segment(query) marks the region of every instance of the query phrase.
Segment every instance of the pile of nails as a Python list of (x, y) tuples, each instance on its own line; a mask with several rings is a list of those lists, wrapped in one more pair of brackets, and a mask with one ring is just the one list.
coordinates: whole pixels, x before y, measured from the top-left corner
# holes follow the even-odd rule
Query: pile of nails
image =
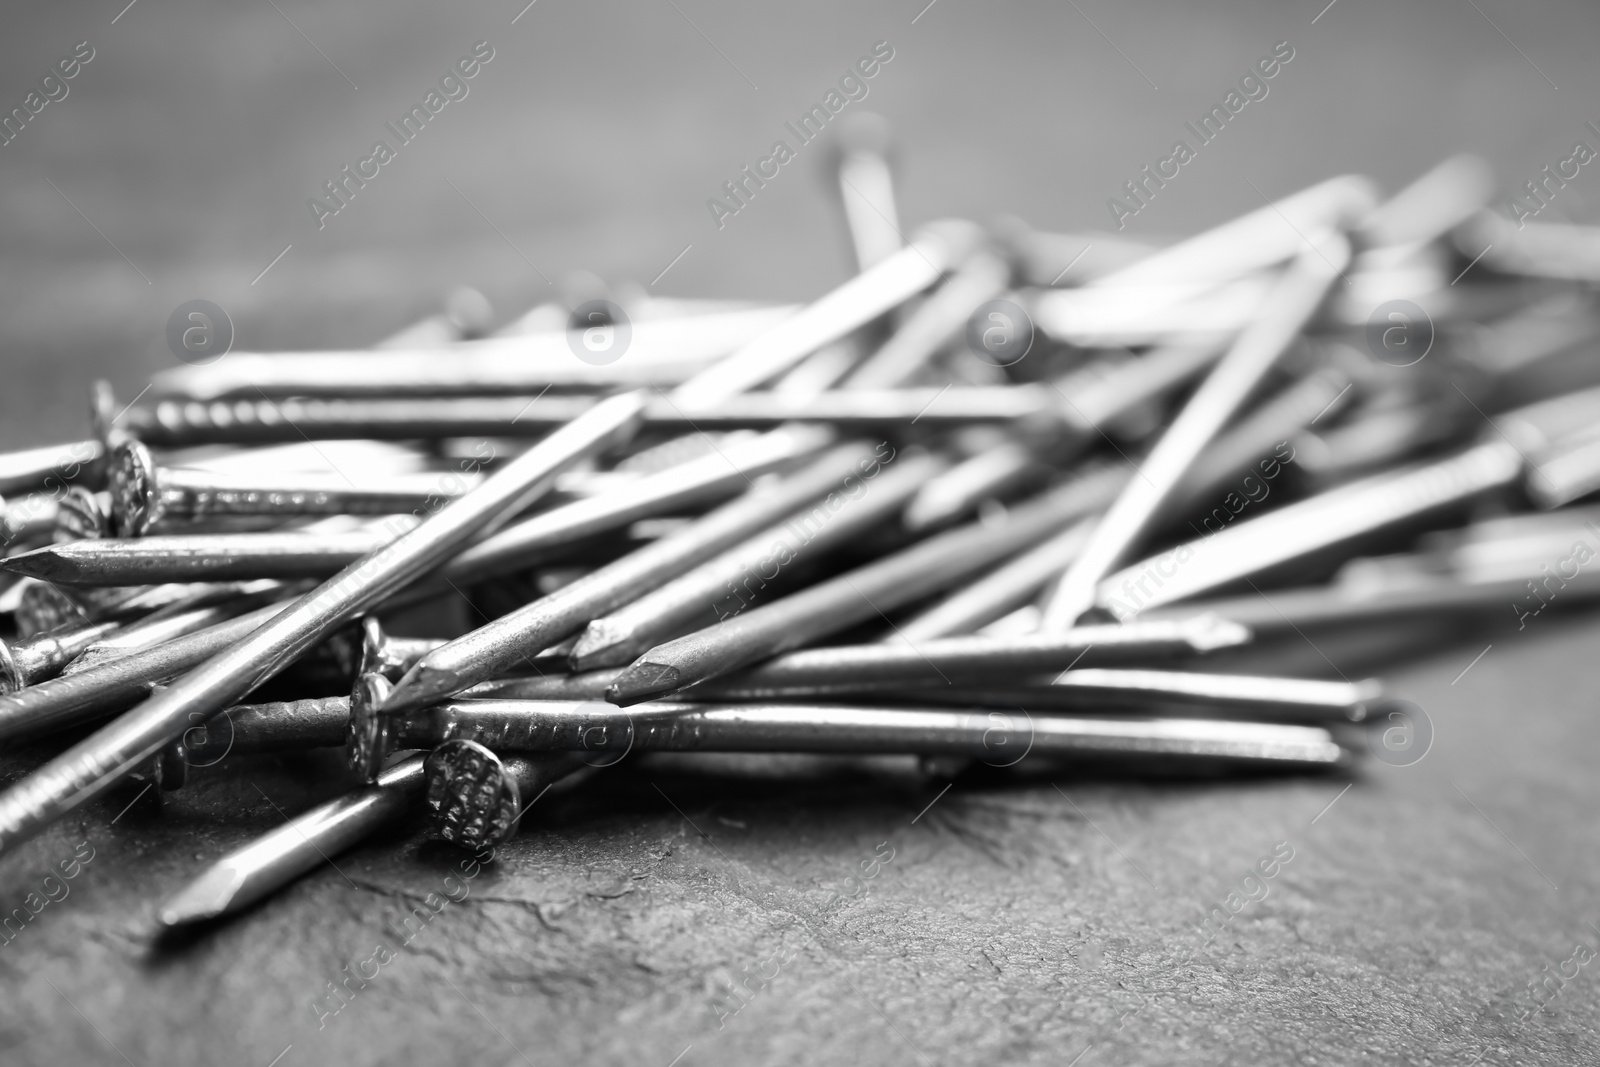
[(488, 335), (462, 314), (428, 320), (373, 350), (240, 354), (166, 370), (129, 406), (96, 384), (89, 440), (0, 457), (6, 540), (4, 608), (16, 631), (0, 648), (0, 740), (43, 748), (42, 763), (0, 794), (0, 857), (133, 775), (172, 790), (257, 754), (344, 747), (344, 792), (202, 871), (157, 908), (161, 924), (176, 928), (235, 914), (390, 822), (424, 818), (441, 839), (475, 849), (507, 839), (545, 788), (651, 752), (900, 754), (944, 770), (1066, 763), (1099, 774), (1321, 773), (1351, 769), (1398, 710), (1392, 694), (1342, 668), (1450, 635), (1511, 605), (1521, 629), (1548, 605), (1580, 604), (1600, 589), (1588, 563), (1592, 512), (1568, 506), (1600, 487), (1599, 235), (1568, 226), (1507, 223), (1488, 209), (1495, 186), (1481, 161), (1453, 157), (1387, 200), (1362, 176), (1335, 177), (1170, 245), (944, 219), (902, 237), (880, 137), (850, 140), (839, 173), (859, 273), (803, 306), (572, 293)]

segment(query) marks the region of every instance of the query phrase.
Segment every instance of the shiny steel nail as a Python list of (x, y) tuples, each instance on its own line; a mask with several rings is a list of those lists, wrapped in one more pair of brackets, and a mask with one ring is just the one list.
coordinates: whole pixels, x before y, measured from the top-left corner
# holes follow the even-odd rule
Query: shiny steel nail
[(1085, 545), (1097, 519), (1082, 520), (898, 626), (885, 641), (917, 643), (930, 639), (973, 632), (1031, 600), (1066, 569)]
[(273, 676), (313, 644), (459, 549), (468, 539), (528, 505), (549, 487), (560, 470), (634, 432), (645, 398), (637, 392), (616, 397), (548, 437), (423, 524), (287, 606), (260, 627), (176, 681), (167, 689), (76, 745), (0, 795), (0, 847), (8, 851), (102, 791), (199, 721), (205, 721), (261, 682)]
[(1199, 506), (1219, 504), (1232, 484), (1253, 473), (1258, 462), (1272, 455), (1278, 446), (1286, 445), (1322, 414), (1335, 415), (1339, 405), (1348, 401), (1350, 380), (1333, 368), (1322, 368), (1268, 398), (1237, 423), (1222, 432), (1199, 456), (1190, 472), (1175, 487), (1161, 513), (1178, 519)]
[(1354, 230), (1359, 243), (1365, 247), (1400, 246), (1435, 240), (1445, 236), (1488, 205), (1497, 187), (1494, 170), (1483, 158), (1469, 154), (1458, 154), (1445, 159), (1368, 213)]
[(104, 474), (104, 450), (99, 441), (88, 440), (4, 453), (0, 453), (0, 493), (8, 496), (37, 490), (58, 491), (64, 483), (77, 479), (90, 486), (98, 485)]
[(1215, 437), (1303, 329), (1350, 258), (1349, 243), (1336, 234), (1324, 234), (1311, 249), (1302, 252), (1276, 288), (1265, 315), (1246, 329), (1180, 412), (1095, 530), (1090, 540), (1053, 591), (1045, 609), (1044, 625), (1055, 630), (1070, 626), (1095, 604), (1096, 587), (1110, 569), (1130, 552), (1192, 465), (1200, 451)]
[(625, 705), (683, 689), (862, 622), (884, 617), (884, 613), (939, 591), (1032, 545), (1104, 504), (1105, 490), (1091, 483), (1070, 482), (1011, 509), (999, 522), (969, 524), (927, 539), (902, 550), (696, 632), (658, 645), (645, 653), (619, 677), (606, 699)]
[(120, 445), (113, 453), (111, 475), (113, 512), (120, 535), (141, 536), (162, 519), (241, 515), (400, 514), (427, 507), (440, 499), (456, 499), (479, 483), (479, 476), (463, 474), (388, 475), (354, 487), (340, 475), (321, 478), (304, 476), (275, 479), (224, 476), (157, 466), (147, 447), (133, 439)]
[(879, 317), (933, 284), (945, 272), (963, 260), (981, 240), (981, 231), (973, 224), (958, 220), (948, 220), (923, 228), (909, 245), (858, 275), (683, 383), (672, 393), (675, 403), (705, 409), (756, 387), (782, 373), (810, 353)]
[(919, 485), (943, 466), (935, 457), (903, 456), (878, 477), (859, 486), (854, 496), (842, 495), (837, 509), (821, 502), (803, 510), (613, 612), (590, 622), (571, 653), (572, 670), (583, 670), (628, 664), (654, 645), (744, 610), (747, 597), (754, 600), (781, 568), (801, 559), (812, 559), (890, 520)]
[(906, 523), (912, 530), (925, 530), (953, 521), (973, 511), (986, 498), (1003, 497), (1011, 490), (1039, 476), (1051, 464), (1063, 464), (1100, 439), (1103, 428), (1193, 378), (1219, 358), (1224, 346), (1216, 341), (1182, 340), (1162, 346), (1112, 369), (1090, 368), (1065, 376), (1053, 386), (1063, 399), (1063, 421), (1057, 433), (1036, 433), (1031, 440), (1019, 440), (983, 450), (945, 474), (931, 480), (906, 511)]
[(399, 762), (379, 775), (378, 780), (301, 814), (248, 845), (225, 856), (161, 904), (157, 911), (160, 922), (169, 929), (218, 919), (240, 911), (337, 855), (403, 814), (425, 787), (424, 756), (417, 754)]
[(202, 663), (260, 626), (282, 606), (272, 605), (177, 639), (69, 674), (0, 697), (0, 742), (35, 737), (102, 719), (108, 715), (132, 707), (148, 695), (152, 687)]
[[(544, 553), (655, 515), (728, 497), (748, 486), (752, 478), (800, 460), (830, 443), (834, 435), (822, 427), (794, 427), (747, 439), (586, 498), (543, 511), (512, 524), (466, 549), (443, 568), (443, 580), (419, 583), (415, 597), (450, 591), (445, 580), (459, 585), (536, 562)], [(0, 567), (61, 583), (118, 585), (143, 581), (181, 581), (212, 577), (327, 577), (404, 532), (389, 525), (346, 534), (277, 533), (216, 535), (159, 535), (127, 541), (84, 542), (53, 546), (0, 561)]]
[(502, 672), (547, 647), (581, 630), (587, 623), (640, 596), (745, 539), (807, 503), (818, 500), (850, 478), (877, 469), (883, 459), (864, 442), (837, 446), (801, 472), (768, 489), (755, 489), (684, 528), (445, 645), (423, 657), (401, 681), (385, 710), (395, 714), (435, 701)]
[(99, 641), (120, 629), (124, 624), (119, 621), (83, 622), (55, 629), (24, 640), (12, 642), (0, 641), (0, 692), (10, 693), (55, 676), (70, 662)]
[(1064, 672), (1051, 683), (1055, 691), (1073, 693), (1078, 705), (1100, 709), (1108, 706), (1144, 709), (1171, 704), (1186, 704), (1223, 713), (1287, 712), (1306, 719), (1342, 719), (1352, 722), (1362, 722), (1384, 698), (1383, 686), (1373, 678), (1355, 682), (1155, 670), (1081, 668)]
[(207, 401), (228, 398), (332, 397), (535, 395), (548, 386), (605, 389), (633, 385), (672, 386), (795, 313), (794, 305), (739, 307), (714, 313), (632, 323), (632, 343), (622, 359), (599, 367), (574, 358), (565, 328), (540, 333), (482, 340), (424, 350), (261, 353), (234, 352), (214, 364), (169, 369), (155, 376), (153, 395)]
[(1351, 227), (1366, 218), (1378, 202), (1376, 187), (1365, 176), (1347, 175), (1326, 180), (1159, 251), (1118, 271), (1094, 280), (1087, 288), (1105, 290), (1116, 288), (1204, 282), (1210, 284), (1269, 268), (1304, 255), (1307, 234), (1313, 236), (1319, 231)]
[[(1184, 618), (1081, 627), (1059, 633), (1000, 638), (975, 635), (929, 639), (912, 644), (886, 643), (805, 649), (782, 654), (757, 665), (698, 686), (682, 695), (694, 700), (814, 699), (833, 692), (862, 691), (874, 685), (891, 692), (909, 685), (924, 689), (963, 683), (1001, 684), (1029, 674), (1060, 671), (1069, 667), (1132, 664), (1202, 654), (1248, 643), (1251, 631), (1233, 620), (1198, 614)], [(574, 675), (507, 678), (482, 683), (465, 694), (475, 699), (599, 700), (622, 671), (608, 668)]]
[(1010, 266), (1004, 259), (992, 253), (980, 251), (974, 254), (907, 316), (885, 343), (857, 367), (847, 380), (852, 388), (879, 389), (903, 386), (914, 379), (943, 346), (960, 336), (968, 319), (979, 306), (1004, 292), (1011, 276)]
[[(400, 399), (318, 399), (197, 404), (158, 403), (151, 409), (132, 409), (124, 421), (142, 442), (160, 446), (361, 438), (406, 440), (485, 436), (538, 437), (591, 408), (598, 401), (588, 396), (551, 395), (535, 397)], [(693, 401), (659, 396), (646, 408), (645, 425), (658, 429), (717, 431), (746, 428), (767, 429), (791, 422), (823, 422), (844, 429), (921, 426), (931, 428), (1032, 419), (1052, 422), (1070, 418), (1059, 396), (1046, 386), (1024, 385), (1011, 387), (973, 386), (826, 391), (801, 393), (777, 390), (742, 394), (719, 401)], [(171, 471), (172, 479), (199, 480), (194, 472)]]
[(232, 595), (213, 595), (207, 592), (156, 610), (123, 625), (95, 641), (61, 670), (63, 676), (72, 675), (113, 659), (199, 631), (293, 595), (297, 588), (273, 581), (242, 583)]
[(343, 533), (268, 532), (264, 533), (162, 535), (128, 539), (85, 540), (55, 544), (4, 559), (0, 565), (8, 571), (64, 585), (119, 586), (180, 582), (274, 578), (326, 577), (391, 541), (397, 534), (379, 528)]
[(355, 672), (356, 677), (372, 673), (380, 674), (395, 682), (425, 654), (445, 643), (443, 638), (404, 638), (388, 634), (375, 616), (369, 615), (361, 620), (362, 642), (360, 656)]
[(1351, 759), (1326, 729), (1311, 726), (1192, 718), (1109, 718), (1009, 713), (997, 709), (955, 710), (938, 708), (770, 703), (737, 704), (651, 703), (624, 710), (593, 702), (472, 700), (447, 703), (413, 714), (410, 730), (444, 739), (472, 739), (498, 753), (561, 752), (604, 753), (614, 758), (628, 752), (691, 751), (963, 755), (1011, 765), (1028, 756), (1209, 758), (1298, 768), (1343, 766)]
[[(1363, 479), (1223, 529), (1218, 533), (1180, 548), (1187, 562), (1174, 568), (1166, 554), (1136, 563), (1106, 578), (1096, 591), (1097, 603), (1122, 617), (1196, 596), (1251, 574), (1353, 538), (1518, 483), (1536, 503), (1560, 503), (1558, 485), (1542, 476), (1543, 463), (1550, 458), (1570, 459), (1578, 455), (1571, 442), (1586, 440), (1600, 414), (1600, 388), (1521, 408), (1496, 417), (1483, 442), (1442, 460), (1414, 465)], [(1582, 484), (1583, 464), (1573, 459), (1572, 468), (1561, 471), (1564, 485)], [(1600, 451), (1589, 460), (1600, 466)]]
[(0, 543), (6, 546), (25, 545), (48, 540), (53, 536), (59, 511), (59, 496), (42, 493), (34, 493), (2, 501), (3, 511), (0, 515)]

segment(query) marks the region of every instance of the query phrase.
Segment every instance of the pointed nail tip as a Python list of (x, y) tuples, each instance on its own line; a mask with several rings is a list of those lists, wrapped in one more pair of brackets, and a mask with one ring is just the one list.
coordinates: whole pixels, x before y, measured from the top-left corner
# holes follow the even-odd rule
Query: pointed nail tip
[(404, 714), (426, 707), (458, 692), (463, 688), (456, 673), (452, 671), (429, 670), (418, 663), (395, 687), (379, 707), (379, 712), (388, 715)]
[(199, 906), (186, 901), (180, 896), (163, 904), (158, 910), (157, 919), (163, 930), (173, 932), (187, 930), (223, 917), (229, 910), (227, 901), (213, 901)]
[(78, 568), (71, 566), (48, 548), (41, 548), (0, 560), (0, 570), (39, 580), (68, 582), (77, 575)]
[(669, 665), (652, 663), (636, 663), (617, 678), (605, 691), (607, 701), (616, 705), (625, 707), (671, 693), (681, 688), (679, 670)]

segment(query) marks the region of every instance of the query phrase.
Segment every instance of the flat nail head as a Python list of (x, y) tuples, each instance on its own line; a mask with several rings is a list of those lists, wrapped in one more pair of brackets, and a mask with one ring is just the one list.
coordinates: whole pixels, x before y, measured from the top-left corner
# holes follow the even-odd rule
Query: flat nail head
[(427, 797), (433, 835), (465, 848), (474, 850), (503, 841), (514, 832), (522, 806), (518, 784), (497, 755), (478, 742), (457, 738), (441, 744), (431, 752), (426, 761)]
[(349, 727), (346, 746), (347, 766), (362, 782), (376, 782), (386, 757), (394, 750), (394, 734), (400, 717), (379, 712), (379, 708), (392, 690), (392, 684), (382, 674), (370, 673), (358, 677), (351, 694)]
[(14, 693), (26, 686), (26, 681), (22, 676), (8, 642), (0, 639), (0, 693), (7, 694)]
[(96, 494), (82, 486), (75, 485), (68, 488), (59, 503), (55, 522), (54, 539), (57, 543), (76, 540), (102, 539), (111, 536), (111, 520), (102, 507)]
[(113, 455), (110, 472), (113, 515), (120, 536), (142, 536), (159, 517), (156, 487), (156, 464), (148, 448), (137, 440), (129, 439), (119, 444)]

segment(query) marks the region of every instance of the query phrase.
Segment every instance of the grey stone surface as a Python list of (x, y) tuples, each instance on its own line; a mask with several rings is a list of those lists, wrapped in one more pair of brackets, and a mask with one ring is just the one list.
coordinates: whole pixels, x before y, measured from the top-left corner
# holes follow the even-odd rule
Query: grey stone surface
[[(1066, 1063), (1088, 1047), (1083, 1064), (1242, 1063), (1587, 1063), (1600, 1051), (1592, 966), (1550, 995), (1530, 989), (1572, 956), (1575, 944), (1597, 945), (1593, 689), (1577, 683), (1600, 629), (1592, 618), (1548, 619), (1539, 632), (1495, 634), (1491, 651), (1452, 685), (1479, 647), (1457, 647), (1392, 674), (1394, 684), (1428, 711), (1438, 733), (1432, 751), (1411, 768), (1370, 763), (1353, 778), (1095, 779), (1045, 767), (963, 776), (950, 787), (906, 761), (671, 757), (610, 768), (540, 802), (519, 836), (470, 879), (463, 854), (406, 831), (343, 855), (241, 918), (183, 944), (153, 943), (152, 907), (204, 859), (245, 841), (338, 787), (333, 760), (238, 761), (197, 775), (192, 788), (159, 801), (128, 788), (30, 846), (0, 873), (0, 902), (15, 907), (84, 839), (96, 850), (61, 902), (48, 904), (0, 953), (7, 1063), (136, 1062), (266, 1064), (292, 1044), (281, 1063), (556, 1062), (687, 1063)], [(1200, 925), (1273, 849), (1294, 854), (1225, 927)], [(312, 1006), (383, 942), (397, 957), (347, 997)], [(432, 918), (403, 943), (393, 930), (419, 907)]]

